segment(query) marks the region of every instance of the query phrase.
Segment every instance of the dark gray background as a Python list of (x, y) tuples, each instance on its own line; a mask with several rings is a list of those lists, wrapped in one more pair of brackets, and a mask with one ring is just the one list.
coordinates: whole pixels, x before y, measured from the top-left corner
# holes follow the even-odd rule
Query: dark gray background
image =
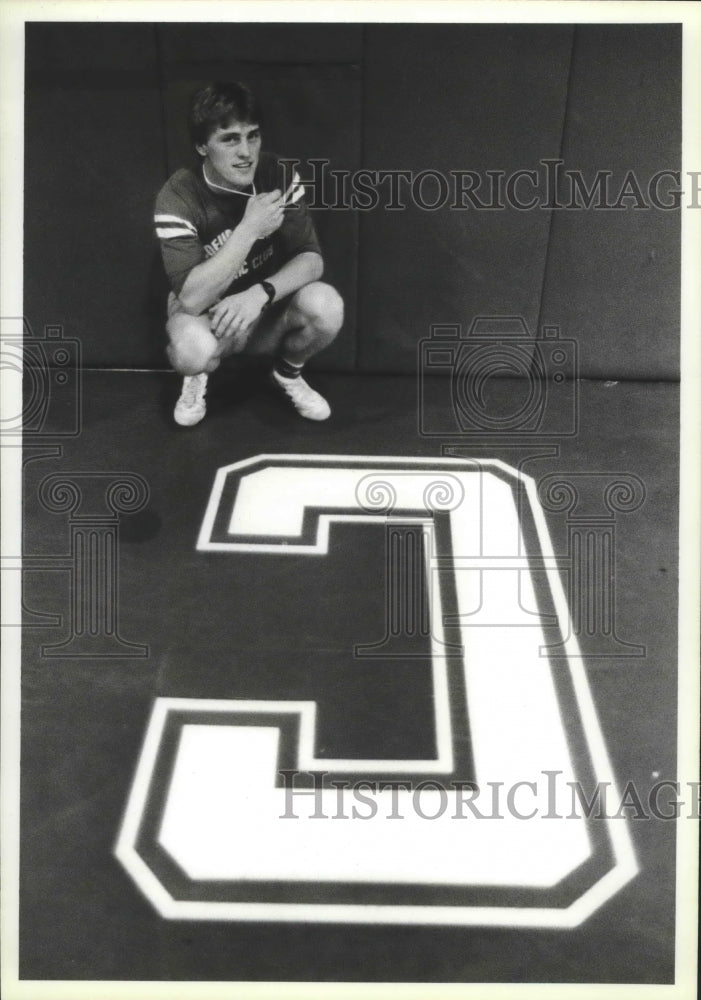
[[(643, 188), (657, 171), (679, 169), (681, 141), (681, 29), (680, 25), (102, 24), (34, 24), (27, 25), (25, 277), (26, 315), (33, 327), (63, 323), (66, 336), (81, 338), (84, 364), (99, 367), (165, 367), (162, 331), (166, 288), (152, 226), (153, 197), (166, 178), (191, 157), (184, 122), (189, 95), (200, 82), (217, 77), (243, 79), (257, 91), (267, 111), (266, 145), (284, 156), (328, 158), (331, 169), (460, 170), (537, 170), (540, 159), (563, 157), (565, 169), (582, 171), (590, 185), (599, 170), (610, 170), (614, 198), (628, 170), (634, 170)], [(556, 324), (580, 345), (580, 373), (585, 377), (675, 379), (679, 373), (680, 212), (631, 208), (622, 211), (472, 210), (347, 211), (315, 213), (327, 260), (327, 276), (346, 300), (347, 321), (342, 335), (317, 363), (328, 370), (398, 373), (416, 371), (416, 345), (434, 323), (468, 323), (476, 315), (521, 315), (534, 334), (539, 323)]]

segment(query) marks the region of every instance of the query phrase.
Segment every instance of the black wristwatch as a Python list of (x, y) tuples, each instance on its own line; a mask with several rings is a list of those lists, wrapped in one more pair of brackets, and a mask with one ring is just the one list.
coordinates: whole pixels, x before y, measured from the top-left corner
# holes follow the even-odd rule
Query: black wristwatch
[(265, 312), (270, 307), (274, 300), (276, 295), (276, 289), (270, 282), (263, 280), (260, 283), (268, 297), (268, 301), (261, 307), (261, 314)]

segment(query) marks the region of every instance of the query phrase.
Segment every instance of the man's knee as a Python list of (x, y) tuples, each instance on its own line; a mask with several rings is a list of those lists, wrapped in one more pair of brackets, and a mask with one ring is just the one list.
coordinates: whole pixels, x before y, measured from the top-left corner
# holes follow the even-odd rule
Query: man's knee
[(174, 369), (182, 375), (194, 375), (213, 370), (218, 366), (219, 362), (217, 355), (219, 343), (209, 329), (207, 321), (201, 317), (190, 316), (182, 313), (169, 318), (166, 328), (169, 336), (168, 357)]
[(295, 297), (295, 306), (302, 314), (306, 322), (312, 326), (316, 332), (330, 342), (336, 335), (342, 326), (344, 315), (344, 307), (342, 298), (332, 286), (322, 282), (313, 282), (298, 291)]

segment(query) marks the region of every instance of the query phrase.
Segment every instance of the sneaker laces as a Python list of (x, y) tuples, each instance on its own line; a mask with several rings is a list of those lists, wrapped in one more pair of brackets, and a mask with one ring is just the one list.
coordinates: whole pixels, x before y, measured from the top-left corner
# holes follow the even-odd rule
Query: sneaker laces
[(181, 395), (181, 401), (184, 405), (189, 406), (201, 401), (206, 385), (207, 376), (205, 372), (194, 376), (189, 376), (184, 379)]
[(331, 413), (328, 404), (321, 394), (315, 390), (300, 376), (293, 379), (286, 378), (273, 371), (272, 377), (275, 384), (282, 389), (297, 411), (303, 416), (310, 419), (326, 419)]

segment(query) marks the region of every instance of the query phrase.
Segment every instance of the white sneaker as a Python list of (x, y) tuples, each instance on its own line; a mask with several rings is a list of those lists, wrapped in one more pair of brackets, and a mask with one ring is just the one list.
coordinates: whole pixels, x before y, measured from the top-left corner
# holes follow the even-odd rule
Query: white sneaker
[(174, 418), (177, 424), (184, 426), (192, 426), (200, 422), (206, 414), (206, 406), (205, 399), (208, 377), (208, 373), (201, 373), (196, 376), (184, 376), (181, 394), (174, 409)]
[(283, 391), (297, 411), (302, 417), (312, 420), (320, 421), (325, 420), (330, 416), (331, 412), (330, 406), (324, 398), (307, 384), (301, 376), (290, 379), (283, 377), (273, 370), (271, 374), (272, 383)]

